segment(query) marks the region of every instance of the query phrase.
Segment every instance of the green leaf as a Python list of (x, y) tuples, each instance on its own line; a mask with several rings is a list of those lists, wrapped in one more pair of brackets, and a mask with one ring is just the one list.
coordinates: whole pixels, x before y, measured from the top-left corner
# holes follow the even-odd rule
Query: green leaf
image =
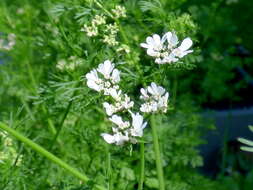
[(253, 148), (244, 146), (240, 147), (241, 149), (242, 150), (244, 151), (253, 152)]
[(244, 144), (251, 146), (253, 146), (253, 141), (248, 140), (243, 138), (238, 138), (238, 141)]

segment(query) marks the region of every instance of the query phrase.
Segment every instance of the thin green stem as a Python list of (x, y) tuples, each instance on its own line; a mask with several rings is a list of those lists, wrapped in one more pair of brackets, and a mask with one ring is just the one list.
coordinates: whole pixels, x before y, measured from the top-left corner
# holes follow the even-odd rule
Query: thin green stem
[(61, 131), (65, 120), (69, 112), (72, 105), (72, 102), (74, 101), (71, 100), (68, 105), (66, 110), (60, 122), (59, 127), (59, 128), (55, 134), (53, 140), (52, 139), (51, 144), (49, 149), (50, 151), (57, 140), (58, 137)]
[(159, 145), (159, 141), (157, 131), (157, 127), (155, 123), (155, 116), (153, 115), (151, 115), (150, 121), (152, 130), (152, 134), (153, 138), (154, 147), (156, 162), (157, 173), (158, 177), (159, 185), (159, 190), (165, 190), (164, 177), (162, 165), (162, 160)]
[(109, 151), (109, 148), (108, 147), (106, 148), (107, 152), (107, 161), (106, 166), (107, 164), (106, 168), (107, 166), (107, 171), (108, 185), (108, 190), (113, 190), (113, 186), (111, 172), (111, 155)]
[(173, 93), (172, 104), (174, 105), (174, 109), (176, 105), (177, 92), (178, 86), (178, 80), (177, 73), (174, 73), (173, 86)]
[[(81, 173), (77, 170), (66, 163), (39, 145), (35, 143), (31, 140), (27, 138), (15, 130), (9, 127), (5, 124), (1, 122), (0, 123), (0, 128), (5, 131), (7, 132), (25, 144), (31, 148), (35, 151), (46, 157), (48, 159), (66, 170), (76, 177), (83, 181), (84, 182), (86, 182), (90, 180), (87, 176)], [(101, 190), (105, 190), (105, 188), (98, 185), (96, 185), (97, 188)]]
[(145, 171), (145, 153), (144, 155), (145, 151), (145, 146), (143, 142), (141, 142), (140, 145), (140, 174), (139, 179), (138, 190), (143, 190), (143, 186)]
[(101, 3), (96, 0), (94, 0), (94, 3), (106, 13), (106, 14), (112, 18), (114, 18), (114, 17), (109, 11), (105, 9), (103, 5), (101, 5)]

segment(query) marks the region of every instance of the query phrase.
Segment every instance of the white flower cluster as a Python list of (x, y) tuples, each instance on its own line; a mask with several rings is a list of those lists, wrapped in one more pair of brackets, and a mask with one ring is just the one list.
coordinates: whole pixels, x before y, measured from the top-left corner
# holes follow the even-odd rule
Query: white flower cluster
[[(87, 36), (92, 37), (99, 37), (101, 41), (109, 46), (114, 47), (116, 47), (117, 52), (125, 53), (129, 53), (131, 49), (127, 45), (119, 43), (117, 39), (117, 35), (119, 31), (119, 27), (116, 21), (109, 23), (106, 22), (107, 17), (103, 15), (97, 15), (92, 19), (91, 24), (84, 24), (82, 28), (81, 27), (81, 31), (85, 32)], [(117, 19), (122, 17), (126, 17), (126, 11), (125, 7), (124, 7), (117, 5), (116, 6), (112, 11), (111, 17), (115, 18)]]
[(13, 164), (16, 162), (16, 164), (18, 167), (21, 163), (22, 159), (22, 155), (19, 156), (17, 162), (16, 159), (18, 155), (18, 154), (15, 147), (14, 146), (12, 139), (5, 133), (4, 132), (0, 132), (0, 141), (4, 143), (2, 143), (3, 147), (0, 152), (0, 164), (8, 163)]
[(167, 108), (168, 102), (169, 94), (163, 87), (159, 86), (158, 86), (153, 82), (152, 81), (151, 85), (146, 88), (147, 89), (141, 88), (141, 94), (140, 99), (144, 100), (146, 102), (141, 105), (140, 110), (142, 112), (149, 113), (153, 113), (161, 111), (165, 113), (167, 112)]
[(16, 35), (12, 33), (10, 33), (9, 35), (8, 33), (7, 39), (0, 39), (0, 49), (7, 50), (7, 51), (11, 50), (16, 43)]
[(171, 32), (166, 32), (168, 33), (164, 34), (162, 38), (159, 35), (155, 34), (146, 38), (146, 43), (141, 43), (140, 46), (147, 49), (147, 54), (150, 56), (155, 57), (155, 62), (158, 64), (163, 64), (176, 62), (181, 58), (188, 54), (193, 52), (193, 50), (189, 50), (189, 49), (192, 45), (192, 41), (189, 37), (185, 38), (179, 46), (178, 45), (179, 43), (178, 38), (176, 34)]
[[(110, 116), (110, 120), (117, 126), (112, 127), (113, 134), (102, 133), (101, 135), (107, 143), (111, 144), (113, 143), (117, 145), (121, 145), (127, 142), (136, 143), (137, 141), (134, 137), (142, 137), (143, 133), (143, 130), (146, 126), (148, 124), (143, 122), (143, 117), (139, 113), (133, 114), (130, 109), (133, 107), (134, 103), (129, 97), (128, 95), (123, 93), (119, 88), (118, 84), (120, 81), (120, 71), (114, 67), (116, 66), (108, 60), (98, 65), (98, 68), (94, 69), (88, 73), (86, 75), (87, 82), (87, 86), (92, 89), (99, 92), (103, 92), (103, 94), (112, 98), (113, 102), (112, 104), (104, 101), (103, 106), (104, 107), (108, 116)], [(122, 111), (126, 111), (131, 114), (132, 122), (127, 121), (123, 121), (122, 117), (115, 114)]]
[(116, 9), (112, 9), (113, 14), (114, 12), (115, 18), (126, 17), (126, 11), (125, 7), (118, 5), (114, 8)]
[(97, 15), (92, 19), (91, 24), (90, 26), (86, 24), (85, 23), (82, 29), (81, 27), (81, 31), (86, 32), (87, 36), (91, 37), (93, 36), (97, 36), (98, 34), (98, 26), (101, 25), (106, 24), (106, 20), (105, 16), (101, 15)]
[(138, 113), (135, 114), (131, 112), (130, 111), (132, 120), (131, 126), (129, 121), (123, 121), (121, 117), (117, 115), (113, 115), (110, 119), (116, 126), (117, 127), (112, 127), (113, 134), (103, 133), (101, 135), (107, 143), (111, 144), (122, 145), (126, 142), (137, 143), (137, 139), (136, 141), (135, 137), (142, 137), (143, 135), (143, 130), (146, 126), (147, 124), (148, 123), (143, 121), (143, 116), (142, 116)]
[(81, 65), (83, 60), (75, 56), (72, 56), (67, 59), (69, 60), (61, 59), (59, 60), (56, 65), (56, 68), (62, 71), (66, 70), (71, 71), (75, 70), (77, 67)]

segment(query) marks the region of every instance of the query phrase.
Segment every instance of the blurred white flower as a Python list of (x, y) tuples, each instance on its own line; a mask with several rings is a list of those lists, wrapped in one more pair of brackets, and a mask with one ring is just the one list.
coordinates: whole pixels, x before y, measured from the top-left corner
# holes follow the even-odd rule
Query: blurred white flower
[(142, 112), (148, 113), (161, 111), (165, 113), (167, 112), (167, 106), (168, 102), (169, 94), (163, 87), (159, 86), (157, 86), (153, 81), (150, 86), (149, 85), (146, 89), (142, 88), (141, 91), (140, 89), (141, 93), (140, 99), (143, 99), (144, 101), (145, 102), (141, 105), (140, 110)]
[(108, 91), (108, 95), (110, 95), (114, 100), (119, 102), (120, 100), (121, 102), (121, 90), (118, 90), (117, 92), (117, 90), (113, 88), (109, 88)]
[(86, 35), (90, 37), (95, 36), (99, 35), (98, 34), (98, 30), (97, 26), (93, 24), (90, 26), (89, 27), (86, 23), (85, 25), (84, 23), (83, 28), (81, 28), (81, 31), (86, 32)]
[(129, 127), (130, 125), (131, 124), (127, 121), (124, 122), (120, 116), (116, 115), (112, 115), (111, 119), (110, 117), (110, 121), (111, 121), (115, 124), (121, 129), (124, 129)]
[(6, 50), (8, 51), (12, 50), (14, 46), (16, 43), (16, 35), (12, 33), (8, 34), (7, 39), (6, 38), (4, 39), (0, 39), (0, 49)]
[(93, 26), (98, 25), (106, 24), (106, 20), (105, 16), (101, 15), (96, 15), (92, 20), (92, 25), (95, 25)]
[(143, 124), (143, 115), (142, 117), (139, 113), (133, 114), (133, 113), (131, 114), (132, 118), (132, 125), (130, 131), (131, 135), (137, 137), (135, 136), (140, 137), (144, 136), (143, 135), (143, 129), (147, 126), (147, 122), (144, 122)]
[(120, 42), (116, 41), (116, 37), (115, 34), (108, 34), (110, 35), (105, 35), (103, 36), (103, 40), (102, 41), (110, 46), (115, 46), (119, 44), (119, 43)]
[(159, 57), (161, 53), (161, 52), (164, 48), (164, 43), (166, 39), (166, 33), (164, 37), (163, 35), (162, 41), (159, 35), (155, 34), (151, 37), (150, 36), (146, 38), (146, 43), (140, 43), (141, 47), (146, 48), (147, 48), (147, 54), (153, 57)]
[(185, 38), (187, 39), (184, 39), (180, 46), (172, 51), (172, 55), (173, 54), (177, 57), (181, 58), (188, 54), (193, 52), (193, 50), (188, 50), (192, 45), (192, 40), (189, 38)]
[(184, 39), (179, 47), (177, 47), (178, 43), (179, 43), (178, 38), (176, 34), (171, 32), (168, 32), (164, 34), (162, 38), (159, 35), (155, 34), (146, 38), (146, 43), (141, 43), (140, 46), (147, 49), (147, 54), (150, 56), (155, 57), (155, 63), (159, 64), (163, 64), (176, 62), (181, 58), (188, 54), (193, 52), (193, 50), (189, 50), (189, 49), (192, 45), (192, 40), (188, 37)]
[(116, 9), (112, 9), (113, 14), (114, 12), (115, 18), (126, 17), (126, 11), (125, 7), (118, 5), (114, 8)]
[(103, 82), (98, 76), (97, 70), (95, 69), (93, 69), (93, 70), (86, 74), (87, 84), (88, 87), (94, 90), (99, 92), (103, 90), (103, 87), (102, 82)]
[(104, 63), (99, 64), (97, 70), (99, 73), (100, 71), (101, 75), (102, 73), (105, 79), (110, 79), (111, 75), (112, 72), (114, 68), (114, 64), (113, 63), (112, 64), (110, 60), (106, 60), (105, 62), (104, 60)]
[(127, 135), (123, 135), (123, 134), (119, 132), (114, 134), (113, 135), (105, 133), (102, 133), (101, 135), (106, 142), (110, 144), (114, 144), (115, 143), (117, 145), (122, 145), (126, 142), (129, 141), (129, 137)]
[(105, 107), (106, 113), (109, 117), (110, 116), (116, 112), (117, 111), (116, 107), (111, 104), (107, 103), (109, 102), (104, 102), (103, 105), (104, 109)]

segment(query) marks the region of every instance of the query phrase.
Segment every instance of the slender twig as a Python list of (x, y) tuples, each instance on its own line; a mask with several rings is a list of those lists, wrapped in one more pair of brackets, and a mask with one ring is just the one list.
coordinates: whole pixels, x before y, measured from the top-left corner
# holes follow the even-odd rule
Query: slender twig
[(141, 142), (140, 145), (140, 172), (139, 179), (138, 190), (143, 190), (143, 186), (145, 171), (145, 147), (144, 142)]
[(155, 123), (155, 119), (154, 115), (151, 115), (150, 121), (152, 130), (152, 132), (154, 147), (156, 163), (157, 172), (159, 184), (159, 190), (165, 190), (164, 177), (162, 165), (162, 160), (159, 145), (159, 141), (157, 131), (157, 127)]

